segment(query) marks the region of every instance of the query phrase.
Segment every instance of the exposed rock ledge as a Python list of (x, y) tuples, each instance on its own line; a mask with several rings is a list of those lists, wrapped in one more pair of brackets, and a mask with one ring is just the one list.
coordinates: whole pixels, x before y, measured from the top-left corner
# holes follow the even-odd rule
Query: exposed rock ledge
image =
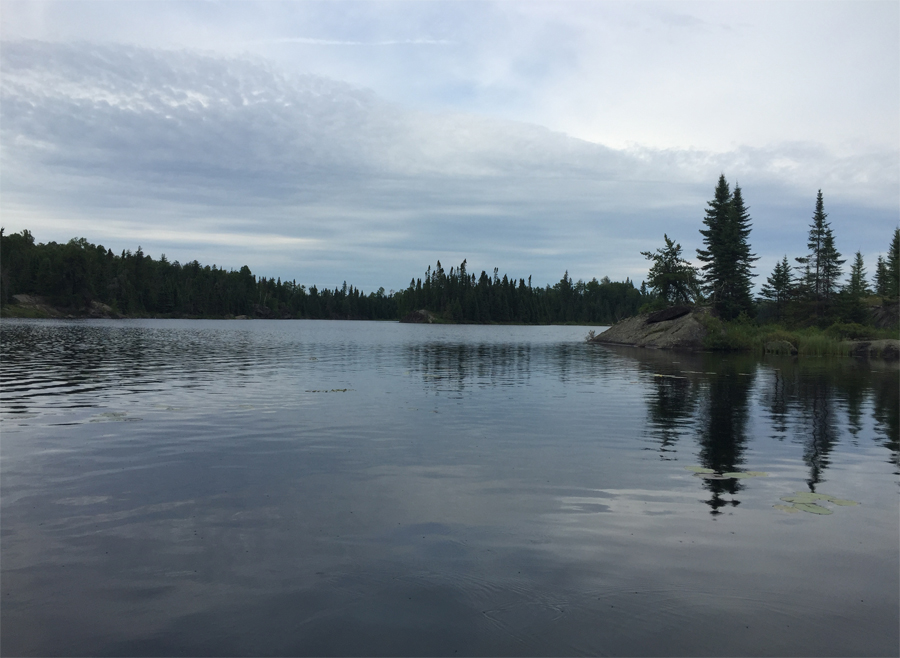
[(881, 340), (863, 341), (850, 341), (846, 343), (850, 355), (855, 357), (868, 358), (879, 358), (888, 361), (894, 361), (900, 359), (900, 340), (894, 339), (879, 339)]
[(710, 314), (709, 307), (693, 308), (683, 306), (676, 306), (662, 311), (638, 315), (621, 321), (593, 338), (590, 342), (614, 344), (660, 349), (691, 351), (703, 350), (703, 342), (707, 335), (707, 329), (699, 318)]
[(32, 313), (26, 317), (66, 318), (83, 317), (92, 318), (117, 318), (120, 316), (109, 306), (94, 300), (85, 308), (71, 309), (63, 309), (55, 306), (46, 298), (42, 296), (26, 294), (17, 294), (13, 296), (16, 306)]

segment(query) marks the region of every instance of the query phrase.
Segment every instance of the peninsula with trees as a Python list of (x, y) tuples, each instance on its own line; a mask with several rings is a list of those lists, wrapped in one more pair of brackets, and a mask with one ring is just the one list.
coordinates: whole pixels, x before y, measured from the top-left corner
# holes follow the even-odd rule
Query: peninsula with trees
[(723, 173), (718, 180), (712, 200), (708, 202), (702, 228), (703, 248), (697, 250), (698, 269), (684, 258), (681, 245), (665, 233), (661, 249), (641, 253), (652, 263), (646, 281), (650, 299), (639, 315), (620, 322), (602, 334), (591, 337), (591, 342), (686, 350), (750, 350), (798, 354), (850, 354), (896, 358), (898, 354), (898, 298), (900, 294), (900, 228), (895, 228), (886, 255), (878, 257), (872, 286), (868, 282), (862, 253), (856, 251), (846, 279), (841, 281), (846, 261), (839, 251), (825, 210), (822, 190), (818, 191), (807, 240), (807, 253), (794, 257), (794, 266), (786, 255), (778, 262), (754, 301), (751, 288), (755, 260), (749, 241), (751, 229), (750, 217), (740, 186), (731, 189)]

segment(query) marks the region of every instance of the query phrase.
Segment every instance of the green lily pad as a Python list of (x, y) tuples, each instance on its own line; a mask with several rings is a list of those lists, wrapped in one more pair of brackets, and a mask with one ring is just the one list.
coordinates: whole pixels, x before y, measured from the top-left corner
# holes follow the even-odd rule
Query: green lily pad
[(843, 506), (854, 506), (859, 504), (858, 502), (850, 500), (834, 498), (830, 498), (830, 502), (836, 505)]
[(777, 504), (773, 506), (773, 507), (782, 511), (790, 513), (796, 513), (800, 511), (798, 508), (793, 505), (785, 505)]
[[(786, 496), (782, 496), (780, 500), (791, 503), (793, 508), (811, 513), (823, 515), (832, 514), (832, 510), (822, 505), (819, 501), (829, 502), (838, 506), (854, 506), (860, 504), (855, 501), (837, 498), (828, 494), (809, 492), (795, 492), (794, 494)], [(776, 505), (775, 508), (782, 509), (788, 506), (783, 505)]]
[(697, 473), (716, 473), (713, 469), (706, 468), (698, 466), (685, 466), (684, 468), (689, 471)]
[(751, 471), (745, 472), (729, 472), (721, 474), (724, 478), (735, 479), (743, 479), (755, 477), (761, 477), (768, 476), (768, 473), (763, 472)]
[(798, 503), (813, 503), (818, 500), (829, 500), (832, 498), (826, 495), (810, 492), (797, 492), (788, 496), (782, 496), (780, 499), (787, 502)]
[(794, 503), (794, 507), (803, 511), (815, 514), (826, 515), (832, 514), (831, 510), (821, 506), (814, 503)]

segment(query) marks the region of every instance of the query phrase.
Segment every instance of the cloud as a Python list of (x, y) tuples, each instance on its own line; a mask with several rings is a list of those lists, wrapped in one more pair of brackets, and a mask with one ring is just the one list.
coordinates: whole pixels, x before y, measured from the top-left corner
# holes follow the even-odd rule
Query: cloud
[(453, 45), (457, 42), (446, 39), (433, 39), (425, 38), (366, 41), (328, 39), (305, 37), (285, 37), (283, 38), (272, 38), (246, 41), (241, 43), (246, 45), (267, 44), (294, 44), (317, 45), (356, 46), (386, 46), (409, 45), (436, 45), (440, 46)]
[(365, 288), (399, 287), (438, 258), (453, 264), (467, 257), (472, 269), (500, 267), (515, 276), (534, 275), (537, 282), (557, 281), (565, 270), (578, 277), (641, 278), (647, 267), (638, 253), (658, 243), (666, 231), (691, 251), (699, 245), (699, 221), (720, 172), (741, 183), (755, 220), (754, 246), (767, 263), (788, 247), (800, 255), (816, 189), (824, 189), (840, 243), (852, 229), (864, 254), (882, 249), (896, 216), (900, 176), (895, 149), (837, 157), (821, 144), (796, 142), (724, 152), (636, 147), (616, 150), (530, 124), (461, 113), (419, 111), (386, 101), (373, 92), (316, 75), (291, 73), (261, 58), (108, 44), (19, 41), (2, 44), (2, 209), (7, 230), (29, 228), (41, 239), (66, 239), (76, 235), (133, 248), (139, 242), (149, 254), (163, 251), (172, 259), (214, 262), (323, 285), (347, 280)]

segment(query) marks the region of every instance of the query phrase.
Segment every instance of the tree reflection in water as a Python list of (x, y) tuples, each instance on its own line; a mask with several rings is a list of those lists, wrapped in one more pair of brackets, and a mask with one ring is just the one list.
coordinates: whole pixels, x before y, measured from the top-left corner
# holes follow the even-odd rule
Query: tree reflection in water
[[(653, 378), (645, 390), (648, 433), (656, 441), (661, 459), (673, 459), (679, 437), (691, 435), (697, 438), (699, 465), (720, 474), (745, 470), (745, 454), (750, 441), (748, 428), (751, 417), (763, 421), (763, 431), (771, 438), (801, 445), (801, 457), (808, 470), (806, 485), (812, 493), (825, 481), (833, 450), (841, 440), (856, 444), (871, 435), (890, 451), (890, 461), (900, 476), (900, 384), (896, 364), (845, 359), (828, 359), (677, 354), (656, 351), (620, 350), (639, 361), (639, 368)], [(704, 476), (703, 486), (711, 495), (705, 502), (716, 516), (724, 506), (741, 504), (736, 496), (746, 484), (739, 479)]]
[[(698, 440), (700, 444), (699, 456), (701, 465), (720, 473), (736, 472), (744, 463), (743, 456), (748, 442), (747, 427), (749, 416), (749, 397), (755, 377), (750, 373), (739, 372), (734, 361), (722, 361), (720, 369), (708, 382), (707, 393), (698, 413), (699, 427)], [(736, 479), (704, 480), (704, 486), (712, 495), (706, 502), (711, 508), (711, 514), (719, 514), (721, 508), (727, 505), (737, 506), (741, 502), (734, 497), (743, 487)], [(726, 493), (731, 499), (725, 500)]]
[(685, 377), (668, 376), (670, 377), (654, 377), (653, 386), (649, 389), (648, 402), (649, 427), (659, 443), (660, 458), (664, 460), (674, 460), (675, 446), (681, 435), (687, 433), (692, 425), (698, 398), (698, 390), (696, 383)]
[(781, 438), (788, 437), (803, 446), (803, 459), (809, 469), (807, 483), (809, 490), (814, 492), (819, 484), (825, 481), (825, 472), (829, 466), (830, 455), (844, 434), (843, 425), (854, 443), (865, 437), (866, 417), (870, 412), (873, 423), (874, 436), (890, 451), (890, 462), (896, 465), (898, 460), (900, 425), (900, 382), (895, 364), (847, 359), (782, 359), (766, 364), (774, 366), (764, 397), (772, 425)]

